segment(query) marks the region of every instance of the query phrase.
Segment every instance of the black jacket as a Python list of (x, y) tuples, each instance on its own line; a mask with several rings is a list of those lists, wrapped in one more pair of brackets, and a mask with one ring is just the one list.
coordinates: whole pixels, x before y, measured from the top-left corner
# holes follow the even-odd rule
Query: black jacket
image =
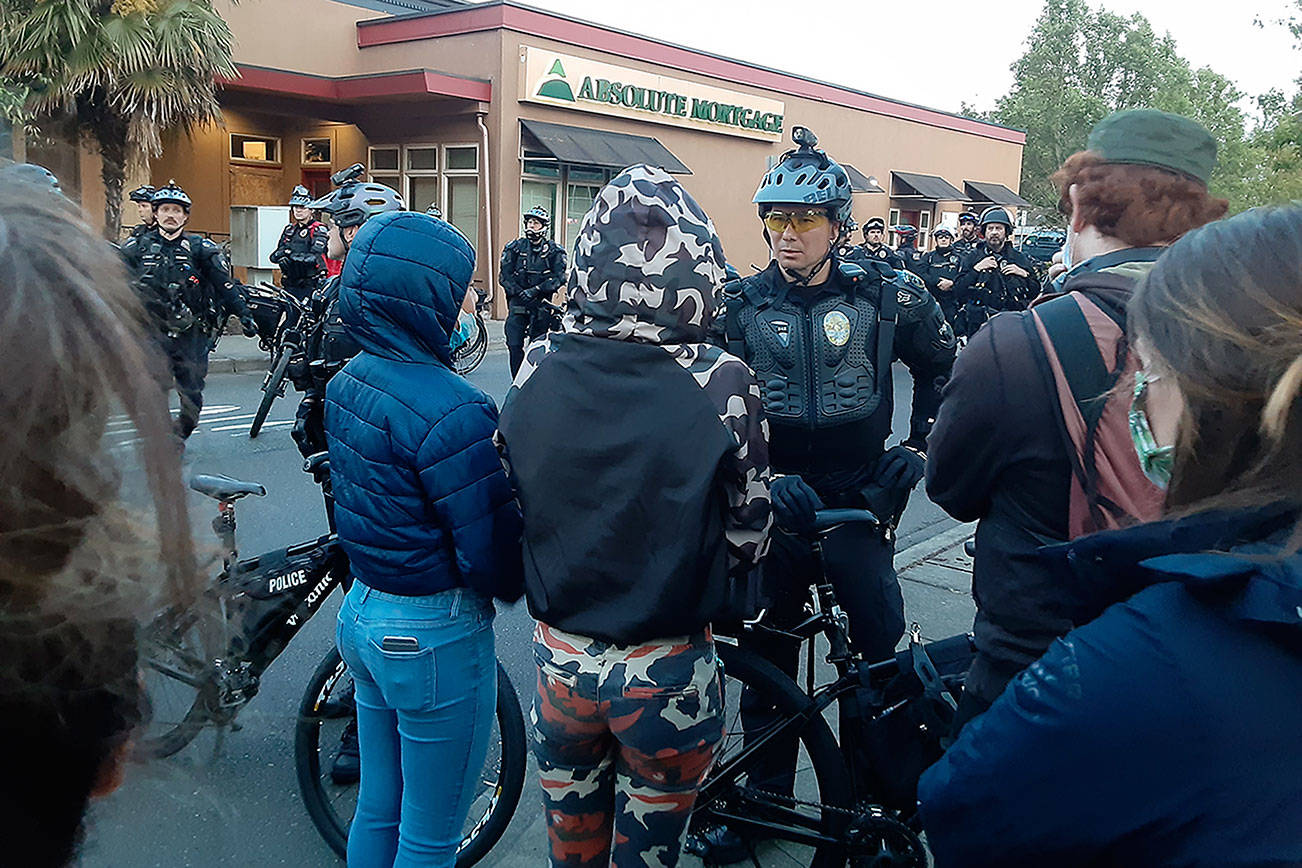
[(872, 260), (884, 262), (896, 269), (904, 268), (904, 262), (897, 252), (884, 243), (875, 250), (870, 250), (865, 243), (851, 248), (845, 258), (849, 261)]
[(722, 249), (707, 216), (664, 171), (635, 165), (604, 187), (581, 227), (565, 329), (533, 344), (502, 406), (498, 447), (513, 476), (524, 516), (525, 580), (529, 609), (536, 619), (568, 632), (626, 645), (698, 632), (726, 611), (730, 588), (742, 583), (766, 549), (769, 524), (767, 444), (759, 388), (744, 362), (705, 342), (715, 288), (725, 273)]
[[(843, 267), (834, 259), (829, 281), (816, 287), (795, 288), (788, 284), (775, 262), (760, 273), (728, 285), (728, 306), (712, 326), (712, 340), (743, 358), (757, 371), (769, 413), (771, 460), (777, 472), (802, 474), (823, 495), (855, 489), (867, 483), (891, 433), (894, 395), (889, 369), (878, 380), (879, 391), (859, 397), (874, 404), (869, 415), (840, 424), (813, 410), (835, 403), (835, 415), (858, 416), (844, 384), (836, 392), (835, 402), (825, 388), (798, 374), (790, 379), (803, 382), (799, 395), (788, 395), (774, 385), (778, 377), (765, 377), (764, 368), (775, 364), (793, 372), (801, 360), (782, 361), (781, 351), (766, 342), (769, 326), (756, 326), (757, 312), (764, 308), (779, 314), (810, 352), (822, 352), (824, 359), (804, 362), (810, 370), (822, 371), (835, 357), (816, 339), (829, 327), (828, 301), (862, 295), (872, 309), (855, 315), (876, 317), (882, 293), (894, 293), (898, 308), (891, 358), (903, 361), (911, 372), (914, 384), (910, 431), (905, 442), (922, 449), (940, 403), (940, 385), (947, 377), (954, 360), (956, 340), (938, 305), (915, 276), (903, 271), (885, 278), (873, 267), (860, 279), (847, 277), (847, 269), (858, 270), (854, 261)], [(846, 322), (846, 337), (864, 342), (857, 356), (876, 364), (877, 324), (863, 330)], [(800, 420), (779, 418), (796, 406), (807, 408)], [(848, 375), (858, 384), (864, 379), (854, 371), (837, 371), (830, 376)], [(732, 339), (728, 327), (734, 320)]]
[(314, 220), (306, 224), (289, 223), (283, 230), (276, 249), (268, 258), (281, 269), (285, 283), (296, 286), (316, 284), (326, 273), (325, 258), (327, 247), (328, 233), (324, 225)]
[[(1039, 367), (1040, 342), (1027, 329), (1028, 311), (996, 316), (970, 339), (955, 365), (927, 445), (927, 491), (930, 499), (960, 521), (978, 520), (972, 586), (977, 608), (974, 632), (984, 663), (969, 676), (968, 689), (987, 701), (993, 701), (1008, 678), (1041, 656), (1053, 641), (1073, 628), (1072, 598), (1037, 554), (1040, 547), (1067, 541), (1071, 467), (1059, 427), (1061, 409), (1057, 395), (1049, 391)], [(1081, 291), (1100, 304), (1123, 312), (1130, 290), (1116, 287), (1128, 275), (1130, 287), (1151, 263), (1133, 263), (1122, 258), (1103, 263), (1110, 274), (1104, 288), (1092, 279), (1098, 272), (1076, 272), (1064, 289)]]
[(500, 263), (499, 280), (513, 308), (528, 308), (543, 300), (550, 300), (556, 291), (564, 286), (566, 277), (566, 254), (563, 247), (545, 238), (538, 246), (522, 236), (507, 244), (503, 250)]
[(166, 239), (156, 225), (122, 243), (120, 253), (146, 309), (160, 330), (168, 331), (168, 323), (174, 321), (179, 305), (193, 315), (195, 328), (213, 329), (231, 315), (244, 316), (248, 308), (219, 248), (211, 241), (198, 235), (183, 233), (172, 239)]
[[(1030, 259), (1007, 243), (998, 253), (993, 252), (983, 242), (963, 258), (954, 289), (961, 304), (976, 304), (993, 311), (1023, 310), (1035, 296), (1038, 289), (1034, 265)], [(988, 256), (993, 256), (1001, 265), (1006, 262), (1024, 269), (1027, 273), (1026, 277), (1004, 274), (997, 268), (984, 272), (977, 272), (974, 266)]]
[[(935, 249), (922, 256), (917, 272), (934, 296), (939, 290), (938, 284), (941, 279), (947, 279), (956, 283), (962, 260), (962, 253), (956, 252), (952, 246), (946, 250)], [(953, 293), (955, 288), (951, 286), (946, 292)]]

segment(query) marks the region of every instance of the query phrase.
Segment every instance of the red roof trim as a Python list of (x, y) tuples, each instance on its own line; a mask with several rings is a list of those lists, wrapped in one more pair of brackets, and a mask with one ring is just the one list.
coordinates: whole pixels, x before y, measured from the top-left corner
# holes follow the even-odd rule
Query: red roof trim
[(1024, 132), (928, 109), (661, 42), (595, 24), (505, 2), (495, 4), (454, 11), (361, 21), (357, 23), (359, 48), (435, 38), (501, 28), (513, 30), (619, 56), (706, 75), (726, 81), (756, 87), (1007, 142), (1025, 145), (1026, 136)]
[(491, 83), (472, 79), (461, 78), (430, 70), (410, 70), (374, 75), (329, 77), (242, 64), (236, 64), (241, 74), (237, 79), (219, 79), (220, 84), (233, 89), (287, 94), (334, 102), (343, 102), (368, 99), (417, 95), (433, 95), (454, 97), (485, 102), (491, 101), (492, 90)]

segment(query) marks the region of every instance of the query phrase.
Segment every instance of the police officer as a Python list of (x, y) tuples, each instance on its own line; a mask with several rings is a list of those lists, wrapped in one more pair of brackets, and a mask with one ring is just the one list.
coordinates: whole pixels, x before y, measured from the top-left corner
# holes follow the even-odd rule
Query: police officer
[(324, 225), (316, 220), (310, 205), (313, 199), (304, 185), (294, 187), (288, 203), (290, 207), (290, 222), (282, 232), (276, 249), (268, 258), (282, 270), (282, 287), (301, 301), (307, 301), (323, 280), (326, 271), (325, 260), (328, 231)]
[[(348, 334), (337, 311), (340, 276), (334, 276), (318, 288), (308, 301), (315, 327), (306, 337), (303, 358), (294, 360), (288, 372), (297, 389), (303, 394), (291, 434), (304, 458), (327, 450), (323, 417), (325, 385), (360, 349)], [(397, 191), (385, 185), (351, 179), (327, 195), (306, 206), (330, 217), (325, 253), (330, 259), (344, 260), (353, 239), (364, 222), (371, 217), (386, 212), (404, 210), (404, 203)]]
[(885, 233), (885, 221), (878, 217), (872, 217), (863, 225), (863, 243), (856, 252), (855, 260), (872, 260), (884, 262), (896, 270), (904, 267), (903, 261), (896, 252), (884, 243)]
[(917, 250), (916, 243), (918, 235), (918, 229), (911, 225), (904, 224), (891, 227), (899, 239), (896, 254), (900, 258), (904, 268), (918, 275), (922, 254)]
[(953, 246), (956, 252), (962, 257), (973, 251), (981, 242), (979, 227), (979, 216), (971, 210), (963, 212), (958, 219), (959, 237), (955, 239)]
[(1007, 211), (999, 206), (992, 206), (984, 211), (980, 219), (983, 240), (970, 252), (964, 256), (954, 288), (960, 304), (959, 320), (962, 332), (970, 337), (993, 315), (1000, 312), (1025, 309), (1038, 290), (1033, 263), (1010, 243), (1013, 225)]
[[(893, 525), (925, 467), (925, 441), (940, 402), (939, 386), (953, 365), (956, 341), (939, 308), (918, 278), (883, 261), (844, 262), (835, 251), (851, 213), (851, 190), (845, 170), (820, 150), (812, 132), (797, 126), (792, 133), (797, 144), (764, 176), (754, 197), (774, 258), (763, 272), (725, 285), (726, 306), (713, 327), (713, 339), (750, 364), (759, 381), (770, 430), (770, 462), (776, 474), (771, 499), (777, 526), (761, 576), (776, 627), (799, 622), (810, 583), (823, 574), (808, 538), (799, 535), (812, 527), (815, 510), (825, 506), (871, 508), (883, 519), (879, 529), (848, 525), (831, 535), (824, 546), (825, 567), (848, 614), (853, 645), (873, 661), (890, 655), (903, 632), (902, 596), (893, 565)], [(893, 409), (891, 365), (898, 358), (909, 367), (914, 382), (911, 430), (902, 444), (886, 449)], [(746, 642), (794, 677), (800, 643), (765, 633), (747, 637)], [(778, 752), (766, 786), (791, 792), (794, 749)], [(763, 716), (743, 700), (747, 730)]]
[(961, 264), (961, 258), (954, 245), (954, 233), (948, 227), (940, 227), (933, 232), (936, 248), (922, 256), (918, 275), (922, 277), (928, 289), (940, 305), (948, 322), (953, 326), (958, 312), (958, 307), (954, 287)]
[(232, 313), (239, 316), (246, 335), (256, 334), (256, 325), (246, 310), (245, 302), (217, 245), (201, 236), (184, 232), (193, 202), (173, 180), (153, 193), (150, 204), (156, 225), (124, 242), (120, 250), (146, 309), (157, 329), (156, 336), (169, 359), (175, 387), (180, 397), (180, 411), (173, 427), (180, 438), (187, 439), (198, 423), (209, 356), (214, 336)]
[(153, 185), (141, 185), (129, 193), (129, 200), (137, 204), (140, 221), (130, 232), (130, 237), (138, 237), (154, 226), (154, 219), (151, 198), (155, 191)]
[(547, 236), (550, 217), (546, 209), (537, 205), (523, 215), (524, 236), (506, 245), (501, 255), (499, 280), (505, 291), (509, 304), (504, 331), (509, 353), (510, 370), (513, 378), (522, 363), (525, 343), (546, 333), (551, 318), (542, 309), (542, 302), (551, 300), (553, 294), (565, 284), (566, 256), (564, 249)]

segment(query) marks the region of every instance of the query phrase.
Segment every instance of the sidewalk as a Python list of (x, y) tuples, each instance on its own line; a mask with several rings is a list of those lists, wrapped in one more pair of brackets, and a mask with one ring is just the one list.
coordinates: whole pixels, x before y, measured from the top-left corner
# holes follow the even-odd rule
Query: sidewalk
[(906, 622), (910, 626), (917, 621), (924, 639), (933, 640), (971, 631), (975, 612), (975, 605), (971, 595), (972, 559), (964, 552), (964, 545), (975, 533), (975, 523), (959, 525), (897, 553), (894, 561), (904, 595)]
[[(260, 348), (258, 338), (245, 336), (238, 332), (224, 334), (209, 357), (209, 374), (257, 372), (268, 370), (272, 363), (269, 353)], [(486, 323), (489, 336), (489, 352), (505, 352), (504, 321), (488, 319)]]

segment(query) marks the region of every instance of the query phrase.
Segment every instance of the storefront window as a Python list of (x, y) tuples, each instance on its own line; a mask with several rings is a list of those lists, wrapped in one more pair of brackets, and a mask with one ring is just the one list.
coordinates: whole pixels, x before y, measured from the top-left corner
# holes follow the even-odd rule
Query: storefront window
[(478, 248), (478, 215), (479, 209), (477, 176), (447, 176), (447, 206), (444, 213), (445, 218), (462, 232), (471, 241), (472, 247)]
[(533, 175), (552, 178), (559, 178), (561, 174), (560, 164), (554, 161), (549, 162), (540, 160), (524, 160), (524, 173), (528, 175)]
[(405, 147), (406, 159), (406, 170), (410, 172), (421, 171), (438, 171), (438, 146), (411, 146)]
[[(537, 206), (544, 207), (552, 217), (551, 228), (551, 235), (554, 240), (556, 236), (556, 226), (558, 218), (557, 203), (557, 195), (558, 185), (554, 182), (539, 180), (526, 179), (522, 181), (521, 194), (521, 214)], [(523, 229), (522, 224), (519, 231)]]
[(387, 146), (385, 147), (374, 147), (369, 149), (369, 168), (371, 173), (382, 172), (399, 172), (399, 146)]
[(438, 203), (439, 183), (438, 175), (432, 176), (413, 176), (408, 178), (408, 187), (406, 201), (409, 210), (424, 212), (430, 205)]
[[(570, 182), (567, 187), (565, 230), (565, 245), (567, 250), (573, 249), (584, 217), (591, 207), (605, 179), (590, 183), (575, 183), (576, 176), (593, 173), (570, 169)], [(597, 172), (598, 177), (605, 173)]]
[(450, 171), (477, 171), (478, 167), (477, 156), (477, 146), (451, 146), (446, 149), (446, 168)]
[(921, 251), (926, 250), (930, 231), (932, 214), (930, 210), (922, 210), (919, 215), (919, 232), (917, 244), (917, 249)]

